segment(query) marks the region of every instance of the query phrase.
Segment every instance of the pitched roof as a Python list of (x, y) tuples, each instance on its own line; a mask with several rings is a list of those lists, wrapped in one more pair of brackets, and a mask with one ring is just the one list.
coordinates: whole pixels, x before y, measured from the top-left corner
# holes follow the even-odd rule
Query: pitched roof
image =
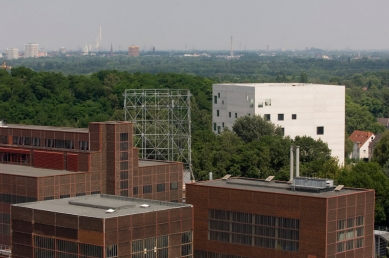
[(380, 133), (376, 134), (374, 139), (369, 143), (369, 148), (372, 148), (372, 150), (379, 141), (382, 137), (383, 135), (383, 133)]
[(377, 118), (377, 122), (382, 125), (386, 127), (388, 130), (389, 128), (389, 118)]
[(361, 146), (367, 141), (374, 135), (372, 132), (368, 132), (355, 130), (349, 137), (348, 139), (355, 143), (359, 143), (359, 147)]

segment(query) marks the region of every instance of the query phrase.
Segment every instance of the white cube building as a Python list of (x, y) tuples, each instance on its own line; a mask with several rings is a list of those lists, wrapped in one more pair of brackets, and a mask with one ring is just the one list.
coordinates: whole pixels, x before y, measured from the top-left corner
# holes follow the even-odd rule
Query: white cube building
[(19, 57), (19, 50), (16, 48), (7, 48), (6, 51), (7, 55), (7, 59), (11, 60), (12, 59), (18, 59)]
[(34, 57), (38, 57), (38, 55), (39, 49), (38, 51), (39, 45), (34, 43), (33, 43), (29, 43), (25, 45), (25, 50), (24, 57), (27, 58)]
[(345, 86), (295, 83), (241, 83), (237, 84), (213, 84), (213, 118), (212, 131), (219, 134), (225, 126), (231, 128), (236, 118), (247, 115), (259, 115), (264, 116), (273, 123), (282, 127), (284, 131), (284, 135), (289, 135), (292, 139), (296, 136), (309, 136), (315, 139), (320, 139), (328, 144), (331, 151), (331, 155), (338, 158), (341, 165), (344, 161), (345, 127)]

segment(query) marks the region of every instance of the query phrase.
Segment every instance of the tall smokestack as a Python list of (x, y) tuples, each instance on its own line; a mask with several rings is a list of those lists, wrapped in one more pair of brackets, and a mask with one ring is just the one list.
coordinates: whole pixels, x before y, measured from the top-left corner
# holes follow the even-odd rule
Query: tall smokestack
[(294, 179), (293, 178), (293, 169), (294, 171), (293, 164), (293, 146), (291, 146), (290, 149), (290, 180)]
[(297, 177), (301, 176), (299, 174), (299, 146), (296, 146), (296, 177)]

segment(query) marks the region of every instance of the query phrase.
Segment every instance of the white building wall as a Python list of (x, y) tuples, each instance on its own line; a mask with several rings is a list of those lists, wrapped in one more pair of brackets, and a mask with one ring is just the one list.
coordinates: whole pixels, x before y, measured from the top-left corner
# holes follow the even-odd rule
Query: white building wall
[(38, 57), (38, 51), (39, 53), (38, 49), (38, 47), (39, 49), (38, 44), (37, 44), (30, 43), (25, 45), (25, 51), (24, 56), (25, 58), (34, 57)]
[[(345, 122), (345, 86), (324, 85), (302, 84), (296, 83), (294, 87), (292, 84), (214, 84), (213, 86), (213, 131), (217, 133), (219, 127), (222, 131), (223, 125), (231, 128), (235, 120), (235, 112), (239, 117), (249, 114), (263, 115), (270, 114), (270, 121), (284, 128), (285, 135), (289, 135), (293, 139), (296, 135), (302, 136), (306, 135), (316, 139), (320, 139), (327, 143), (331, 151), (331, 155), (338, 158), (341, 164), (344, 160)], [(317, 127), (324, 127), (324, 134), (320, 135), (317, 134)], [(278, 114), (284, 114), (284, 121), (278, 120)], [(266, 100), (271, 100), (271, 105), (266, 106)], [(258, 107), (258, 103), (263, 103), (263, 107)], [(292, 119), (293, 114), (297, 115), (296, 119)], [(218, 103), (214, 103), (215, 95)], [(253, 107), (251, 107), (251, 99), (253, 99)], [(219, 117), (217, 117), (217, 110), (219, 110)], [(231, 111), (231, 118), (228, 116)], [(220, 92), (220, 98), (217, 96)]]
[(12, 59), (18, 59), (19, 57), (19, 53), (18, 49), (14, 48), (7, 48), (6, 51), (7, 55), (7, 59), (11, 60)]

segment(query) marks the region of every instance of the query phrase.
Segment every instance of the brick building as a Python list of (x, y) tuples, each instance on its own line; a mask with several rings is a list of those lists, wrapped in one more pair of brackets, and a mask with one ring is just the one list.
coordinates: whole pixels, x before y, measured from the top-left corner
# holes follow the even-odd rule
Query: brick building
[(12, 257), (16, 258), (47, 257), (130, 257), (138, 258), (152, 257), (156, 258), (177, 257), (192, 257), (193, 208), (191, 205), (133, 198), (100, 194), (94, 195), (20, 204), (12, 205), (11, 209), (12, 217)]
[(320, 258), (373, 257), (374, 215), (375, 200), (374, 190), (343, 188), (335, 188), (332, 181), (300, 177), (294, 179), (292, 185), (284, 182), (237, 178), (191, 183), (186, 185), (186, 201), (194, 206), (194, 254), (196, 258), (214, 258), (218, 257), (241, 258), (270, 258), (274, 257), (307, 258)]
[(128, 122), (100, 122), (89, 124), (89, 128), (68, 128), (22, 125), (0, 125), (0, 245), (10, 245), (10, 204), (72, 197), (100, 193), (150, 199), (181, 202), (182, 198), (182, 188), (183, 164), (178, 162), (163, 162), (147, 160), (138, 160), (138, 149), (133, 147), (133, 139), (132, 134), (133, 124)]

